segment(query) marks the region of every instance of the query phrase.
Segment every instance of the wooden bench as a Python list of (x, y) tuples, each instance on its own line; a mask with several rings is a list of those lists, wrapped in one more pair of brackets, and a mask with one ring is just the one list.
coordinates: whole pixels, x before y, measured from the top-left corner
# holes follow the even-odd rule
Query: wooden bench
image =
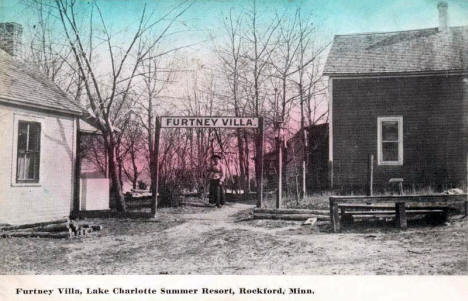
[[(341, 216), (347, 214), (356, 215), (369, 214), (373, 215), (386, 214), (391, 214), (395, 213), (395, 206), (384, 205), (376, 204), (339, 204), (338, 207), (339, 207)], [(440, 206), (408, 207), (408, 206), (404, 208), (409, 215), (413, 213), (417, 214), (436, 213), (447, 213), (450, 208), (447, 206)]]
[[(467, 213), (467, 194), (459, 194), (455, 195), (443, 194), (433, 194), (429, 195), (401, 195), (379, 196), (331, 196), (329, 199), (330, 213), (330, 217), (334, 232), (340, 232), (341, 228), (340, 217), (340, 210), (343, 217), (347, 212), (353, 214), (357, 215), (358, 212), (367, 215), (389, 214), (390, 212), (396, 216), (396, 224), (402, 229), (407, 229), (407, 214), (423, 214), (424, 212), (447, 213), (448, 206), (433, 206), (434, 203), (464, 202), (465, 212), (465, 216)], [(413, 204), (425, 205), (421, 207), (411, 206), (406, 205)]]

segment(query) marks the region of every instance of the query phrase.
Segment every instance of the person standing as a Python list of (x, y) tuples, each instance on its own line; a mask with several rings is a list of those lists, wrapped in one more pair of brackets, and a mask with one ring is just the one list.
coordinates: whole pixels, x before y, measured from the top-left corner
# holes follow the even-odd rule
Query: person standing
[(224, 205), (224, 194), (223, 185), (225, 178), (225, 169), (221, 161), (221, 156), (215, 154), (211, 158), (210, 164), (208, 168), (209, 190), (209, 202), (214, 205), (215, 203), (218, 208)]

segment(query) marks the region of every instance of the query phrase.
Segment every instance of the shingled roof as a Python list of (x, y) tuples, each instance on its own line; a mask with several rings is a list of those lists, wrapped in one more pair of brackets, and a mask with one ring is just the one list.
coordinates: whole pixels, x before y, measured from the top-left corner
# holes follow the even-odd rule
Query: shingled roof
[(409, 73), (460, 72), (468, 72), (468, 26), (461, 26), (457, 27), (451, 27), (446, 31), (441, 31), (437, 28), (391, 32), (354, 34), (346, 35), (336, 35), (333, 42), (324, 70), (324, 75), (337, 76), (375, 74)]
[(0, 102), (9, 103), (44, 109), (77, 115), (81, 115), (81, 111), (79, 107), (70, 100), (68, 96), (43, 74), (34, 68), (28, 66), (24, 63), (17, 60), (12, 57), (4, 51), (0, 49)]

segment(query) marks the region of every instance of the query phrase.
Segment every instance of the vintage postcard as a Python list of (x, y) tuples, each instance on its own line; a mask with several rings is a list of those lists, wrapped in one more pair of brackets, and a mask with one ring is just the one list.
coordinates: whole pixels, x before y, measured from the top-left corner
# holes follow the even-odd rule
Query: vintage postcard
[(230, 0), (0, 0), (0, 259), (0, 300), (205, 300), (332, 300), (374, 300), (384, 294), (388, 300), (427, 299), (467, 300), (468, 260), (468, 1), (464, 0)]

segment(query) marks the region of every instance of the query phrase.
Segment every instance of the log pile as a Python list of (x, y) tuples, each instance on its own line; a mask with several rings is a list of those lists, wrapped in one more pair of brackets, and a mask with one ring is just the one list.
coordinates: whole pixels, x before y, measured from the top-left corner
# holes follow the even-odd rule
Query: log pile
[(8, 225), (0, 227), (0, 238), (21, 237), (33, 237), (46, 238), (69, 239), (87, 235), (92, 232), (102, 230), (102, 225), (96, 225), (80, 223), (67, 219), (62, 219), (54, 221), (38, 223), (13, 226)]
[(298, 209), (273, 209), (259, 208), (255, 208), (253, 215), (254, 219), (271, 219), (278, 220), (301, 221), (305, 221), (311, 218), (316, 218), (320, 222), (330, 222), (329, 210), (320, 210)]

